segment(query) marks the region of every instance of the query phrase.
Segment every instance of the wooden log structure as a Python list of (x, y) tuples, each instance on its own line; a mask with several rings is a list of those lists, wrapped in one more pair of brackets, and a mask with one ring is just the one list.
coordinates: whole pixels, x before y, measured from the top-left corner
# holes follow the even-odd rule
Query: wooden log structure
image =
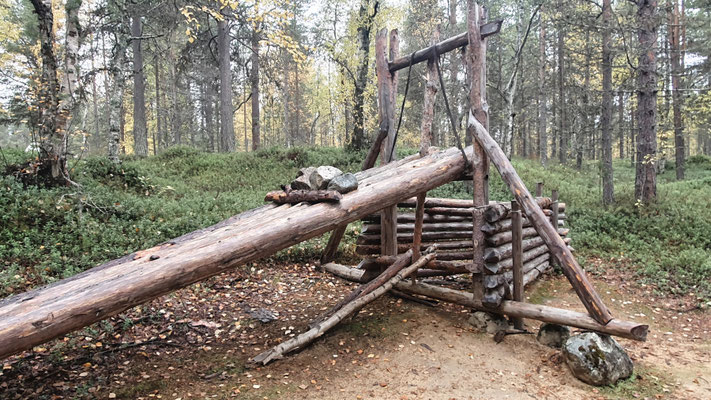
[(212, 227), (105, 264), (48, 286), (0, 300), (0, 358), (25, 350), (49, 340), (103, 319), (162, 295), (215, 275), (233, 267), (273, 254), (278, 251), (317, 236), (411, 197), (449, 182), (461, 175), (465, 168), (464, 158), (458, 149), (453, 148), (400, 164), (394, 163), (371, 170), (367, 179), (355, 174), (360, 183), (359, 189), (344, 195), (339, 203), (267, 205), (234, 217)]
[[(598, 332), (639, 341), (645, 341), (648, 333), (648, 325), (634, 322), (612, 319), (606, 324), (601, 324), (587, 314), (543, 305), (504, 300), (498, 308), (485, 307), (479, 298), (473, 293), (425, 283), (400, 282), (394, 285), (397, 290), (414, 295), (451, 303), (478, 310), (502, 314), (513, 317), (526, 318)], [(338, 264), (331, 263), (323, 266), (326, 270), (346, 279), (361, 283), (367, 281), (363, 270)], [(539, 267), (547, 265), (544, 261)]]
[(606, 324), (601, 324), (590, 316), (583, 313), (562, 309), (541, 305), (504, 300), (500, 306), (495, 309), (484, 307), (479, 299), (474, 297), (473, 293), (422, 283), (413, 284), (407, 283), (401, 283), (394, 285), (397, 289), (410, 294), (417, 295), (452, 303), (479, 310), (502, 314), (514, 317), (526, 318), (598, 332), (639, 341), (645, 341), (648, 333), (648, 325), (614, 319), (609, 320)]
[(474, 131), (476, 140), (485, 150), (487, 154), (496, 167), (504, 181), (509, 187), (515, 198), (538, 233), (542, 237), (579, 297), (592, 317), (601, 324), (605, 324), (612, 320), (612, 315), (578, 263), (569, 248), (563, 241), (556, 229), (542, 212), (540, 206), (531, 195), (502, 150), (489, 134), (487, 130), (474, 116), (471, 109), (469, 113), (468, 124)]

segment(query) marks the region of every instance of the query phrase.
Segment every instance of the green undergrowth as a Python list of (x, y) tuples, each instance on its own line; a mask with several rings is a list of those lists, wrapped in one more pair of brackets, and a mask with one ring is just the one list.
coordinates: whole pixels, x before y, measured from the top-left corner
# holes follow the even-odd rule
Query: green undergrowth
[[(0, 176), (0, 297), (70, 276), (103, 262), (215, 223), (232, 215), (262, 204), (265, 193), (289, 182), (301, 166), (333, 165), (345, 171), (358, 171), (365, 153), (329, 148), (271, 148), (252, 153), (210, 154), (184, 147), (175, 147), (155, 157), (140, 159), (128, 157), (117, 167), (102, 157), (70, 162), (73, 178), (82, 185), (81, 189), (66, 187), (50, 189), (24, 186), (11, 177)], [(555, 165), (543, 169), (536, 161), (515, 159), (514, 165), (530, 189), (538, 182), (545, 182), (545, 193), (558, 188), (562, 201), (567, 203), (567, 216), (575, 247), (582, 256), (605, 258), (604, 268), (628, 268), (642, 280), (657, 287), (663, 294), (694, 293), (702, 302), (711, 299), (711, 211), (708, 200), (711, 196), (711, 157), (693, 156), (687, 162), (687, 180), (676, 182), (672, 162), (659, 178), (659, 201), (650, 207), (636, 204), (633, 193), (634, 171), (628, 160), (615, 161), (615, 205), (606, 209), (600, 204), (601, 188), (598, 162), (586, 162), (581, 170)], [(302, 261), (317, 258), (327, 239), (326, 235), (282, 251), (272, 258), (277, 261)], [(471, 198), (466, 182), (454, 182), (431, 191), (428, 195), (438, 197)], [(512, 197), (492, 166), (490, 196), (494, 200), (508, 200)], [(356, 223), (347, 230), (341, 256), (350, 261), (356, 259), (352, 250), (360, 227)], [(4, 151), (9, 163), (21, 163), (28, 157), (24, 153)], [(400, 157), (414, 152), (413, 148), (398, 151)]]

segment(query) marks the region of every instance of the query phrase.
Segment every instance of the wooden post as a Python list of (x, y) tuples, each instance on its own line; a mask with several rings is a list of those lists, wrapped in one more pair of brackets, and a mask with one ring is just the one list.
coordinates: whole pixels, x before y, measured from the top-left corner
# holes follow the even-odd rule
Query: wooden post
[[(469, 95), (469, 103), (476, 117), (481, 124), (488, 127), (488, 118), (485, 87), (486, 79), (485, 72), (486, 44), (480, 33), (480, 24), (485, 17), (479, 5), (474, 0), (468, 0), (467, 27), (469, 45), (466, 48), (466, 64), (470, 80)], [(483, 207), (488, 205), (488, 159), (483, 149), (478, 143), (474, 143), (472, 156), (473, 186), (473, 204), (476, 209), (473, 214), (473, 265), (475, 270), (483, 271), (483, 256), (485, 248), (485, 235), (480, 228), (484, 223)], [(479, 273), (473, 273), (473, 291), (476, 297), (483, 298), (483, 276)], [(468, 129), (467, 134), (470, 138), (473, 133)]]
[(551, 220), (553, 226), (557, 228), (558, 226), (559, 213), (558, 190), (554, 189), (553, 188), (551, 195), (552, 202), (551, 207), (552, 211)]
[[(522, 216), (517, 202), (512, 200), (511, 205), (512, 210), (511, 214), (512, 224), (512, 247), (513, 269), (513, 300), (521, 302), (523, 301), (524, 284), (523, 279), (523, 262), (522, 239)], [(524, 324), (523, 319), (519, 317), (515, 317), (513, 320), (514, 328), (519, 329), (524, 329)]]
[[(381, 153), (381, 165), (391, 162), (390, 155), (395, 153), (395, 145), (394, 102), (396, 94), (397, 73), (390, 73), (388, 66), (387, 49), (387, 29), (383, 28), (376, 34), (376, 65), (378, 96), (378, 102), (380, 126), (387, 126), (388, 134), (384, 141)], [(397, 255), (397, 228), (396, 223), (397, 205), (386, 207), (381, 213), (381, 251), (383, 255)], [(390, 37), (390, 56), (393, 60), (398, 54), (398, 39), (397, 30), (392, 30)]]
[(606, 324), (612, 319), (612, 315), (591, 283), (568, 247), (558, 233), (556, 228), (550, 222), (534, 199), (502, 150), (486, 129), (474, 116), (472, 109), (469, 114), (468, 125), (474, 127), (475, 138), (482, 146), (492, 160), (504, 181), (509, 187), (515, 198), (526, 214), (532, 225), (547, 245), (552, 254), (561, 266), (564, 273), (592, 318), (602, 324)]
[[(435, 60), (433, 56), (428, 60), (427, 67), (427, 77), (426, 90), (424, 96), (421, 130), (420, 156), (424, 156), (427, 154), (432, 142), (432, 124), (433, 118), (435, 97), (437, 92), (437, 80)], [(417, 195), (415, 214), (415, 219), (413, 241), (413, 261), (416, 261), (420, 256), (422, 233), (424, 221), (424, 215), (426, 196), (426, 192)], [(435, 45), (439, 40), (440, 30), (439, 24), (434, 29), (431, 41), (431, 45)], [(412, 283), (416, 283), (416, 278), (417, 274), (412, 274)]]
[(536, 186), (536, 197), (540, 197), (542, 196), (544, 183), (542, 182), (538, 182)]

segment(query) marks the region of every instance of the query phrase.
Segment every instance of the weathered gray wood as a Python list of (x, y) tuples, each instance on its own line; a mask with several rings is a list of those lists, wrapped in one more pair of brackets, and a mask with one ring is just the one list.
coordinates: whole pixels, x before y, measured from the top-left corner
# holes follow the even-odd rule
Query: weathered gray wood
[[(463, 239), (471, 237), (471, 231), (439, 231), (435, 232), (422, 232), (422, 241), (432, 241), (452, 239)], [(381, 241), (381, 234), (377, 234), (369, 235), (363, 234), (358, 237), (356, 241), (357, 244), (376, 244)], [(412, 243), (413, 239), (413, 233), (404, 232), (397, 234), (397, 243)], [(397, 247), (395, 246), (393, 250), (393, 254), (386, 254), (391, 255), (397, 254)]]
[[(447, 222), (443, 223), (423, 223), (420, 229), (424, 232), (453, 231), (464, 231), (471, 232), (473, 228), (473, 224), (470, 222)], [(417, 223), (408, 224), (410, 223), (397, 223), (397, 231), (401, 233), (410, 232), (415, 232), (417, 229)], [(368, 224), (363, 226), (361, 233), (364, 234), (379, 234), (381, 230), (380, 224)], [(422, 208), (422, 214), (424, 218), (424, 208)]]
[(394, 285), (397, 289), (407, 293), (431, 298), (460, 305), (471, 308), (517, 317), (539, 320), (545, 322), (574, 327), (645, 342), (648, 331), (648, 325), (616, 319), (612, 319), (605, 324), (601, 324), (591, 317), (583, 313), (535, 304), (524, 303), (504, 300), (499, 308), (493, 309), (483, 307), (479, 299), (471, 293), (438, 286), (421, 283), (414, 285), (407, 283), (401, 283)]
[(247, 218), (235, 217), (228, 223), (218, 224), (219, 228), (196, 235), (183, 242), (170, 242), (109, 263), (49, 286), (7, 298), (0, 302), (0, 358), (25, 350), (58, 336), (90, 324), (167, 293), (215, 275), (236, 266), (259, 259), (373, 213), (386, 205), (393, 204), (453, 180), (466, 168), (460, 150), (453, 148), (421, 158), (363, 181), (358, 190), (346, 194), (339, 203), (328, 203), (273, 206), (269, 205), (247, 213)]
[(293, 190), (289, 191), (273, 191), (266, 194), (264, 202), (273, 202), (277, 204), (294, 204), (304, 202), (316, 203), (319, 202), (339, 202), (342, 198), (342, 194), (336, 191), (330, 190)]
[[(507, 243), (511, 243), (511, 231), (509, 230), (492, 235), (485, 238), (487, 245), (493, 247), (497, 247)], [(522, 229), (522, 237), (525, 238), (536, 236), (538, 236), (538, 233), (534, 227), (530, 227)], [(559, 228), (557, 232), (560, 236), (565, 236), (569, 233), (569, 229), (565, 228)]]
[(537, 182), (535, 196), (537, 197), (541, 197), (542, 195), (544, 183), (542, 182)]
[[(513, 273), (512, 296), (514, 301), (522, 302), (524, 298), (523, 296), (524, 286), (523, 277), (524, 279), (523, 262), (522, 237), (522, 216), (517, 203), (515, 201), (511, 203), (512, 237), (512, 249)], [(515, 329), (524, 329), (524, 320), (519, 317), (514, 317), (513, 324)]]
[[(471, 221), (472, 219), (471, 215), (467, 216), (453, 216), (430, 214), (425, 213), (423, 220), (426, 223), (443, 223), (456, 222)], [(397, 223), (400, 224), (414, 223), (416, 216), (414, 213), (398, 213)], [(362, 219), (364, 223), (375, 223), (379, 224), (380, 218), (379, 214), (373, 214), (367, 216)]]
[[(510, 203), (499, 203), (488, 206), (485, 212), (485, 217), (488, 222), (494, 222), (498, 221), (502, 219), (509, 218), (509, 214), (511, 210), (511, 206)], [(551, 209), (552, 199), (544, 197), (540, 197), (533, 200), (536, 203), (540, 209)]]
[[(420, 247), (421, 251), (435, 244), (437, 245), (438, 251), (441, 255), (444, 252), (452, 250), (472, 250), (472, 242), (468, 240), (459, 241), (453, 240), (451, 241), (423, 242)], [(356, 245), (356, 252), (358, 254), (365, 255), (380, 254), (380, 244), (375, 245)], [(404, 253), (412, 247), (410, 243), (398, 243), (398, 254)]]
[(497, 143), (491, 137), (487, 131), (476, 119), (470, 109), (468, 123), (475, 128), (475, 138), (484, 148), (514, 196), (552, 253), (589, 313), (595, 320), (602, 324), (608, 323), (613, 317), (571, 252), (558, 233), (556, 229), (545, 216), (536, 202)]
[[(449, 38), (435, 45), (415, 52), (409, 55), (398, 58), (392, 61), (389, 65), (390, 72), (406, 68), (410, 65), (411, 61), (415, 64), (428, 60), (434, 55), (436, 47), (436, 53), (441, 55), (468, 44), (467, 31), (458, 35)], [(485, 38), (499, 32), (503, 21), (495, 21), (481, 26), (479, 37)]]
[[(510, 258), (512, 253), (512, 243), (510, 242), (501, 246), (492, 248), (487, 248), (484, 257), (484, 262), (493, 263)], [(522, 241), (522, 250), (525, 251), (544, 244), (543, 239), (539, 236), (534, 236)], [(564, 238), (564, 240), (568, 245), (570, 242), (570, 238)]]

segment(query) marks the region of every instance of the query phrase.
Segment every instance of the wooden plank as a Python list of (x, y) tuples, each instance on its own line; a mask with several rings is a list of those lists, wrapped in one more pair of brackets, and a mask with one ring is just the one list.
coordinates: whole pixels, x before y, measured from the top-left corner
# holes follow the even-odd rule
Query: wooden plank
[(564, 273), (592, 317), (601, 324), (606, 324), (611, 320), (612, 316), (595, 289), (578, 263), (570, 250), (529, 192), (504, 153), (485, 128), (476, 119), (470, 109), (468, 124), (474, 128), (475, 138), (484, 148), (505, 182), (541, 237), (548, 246), (555, 259), (561, 266)]

